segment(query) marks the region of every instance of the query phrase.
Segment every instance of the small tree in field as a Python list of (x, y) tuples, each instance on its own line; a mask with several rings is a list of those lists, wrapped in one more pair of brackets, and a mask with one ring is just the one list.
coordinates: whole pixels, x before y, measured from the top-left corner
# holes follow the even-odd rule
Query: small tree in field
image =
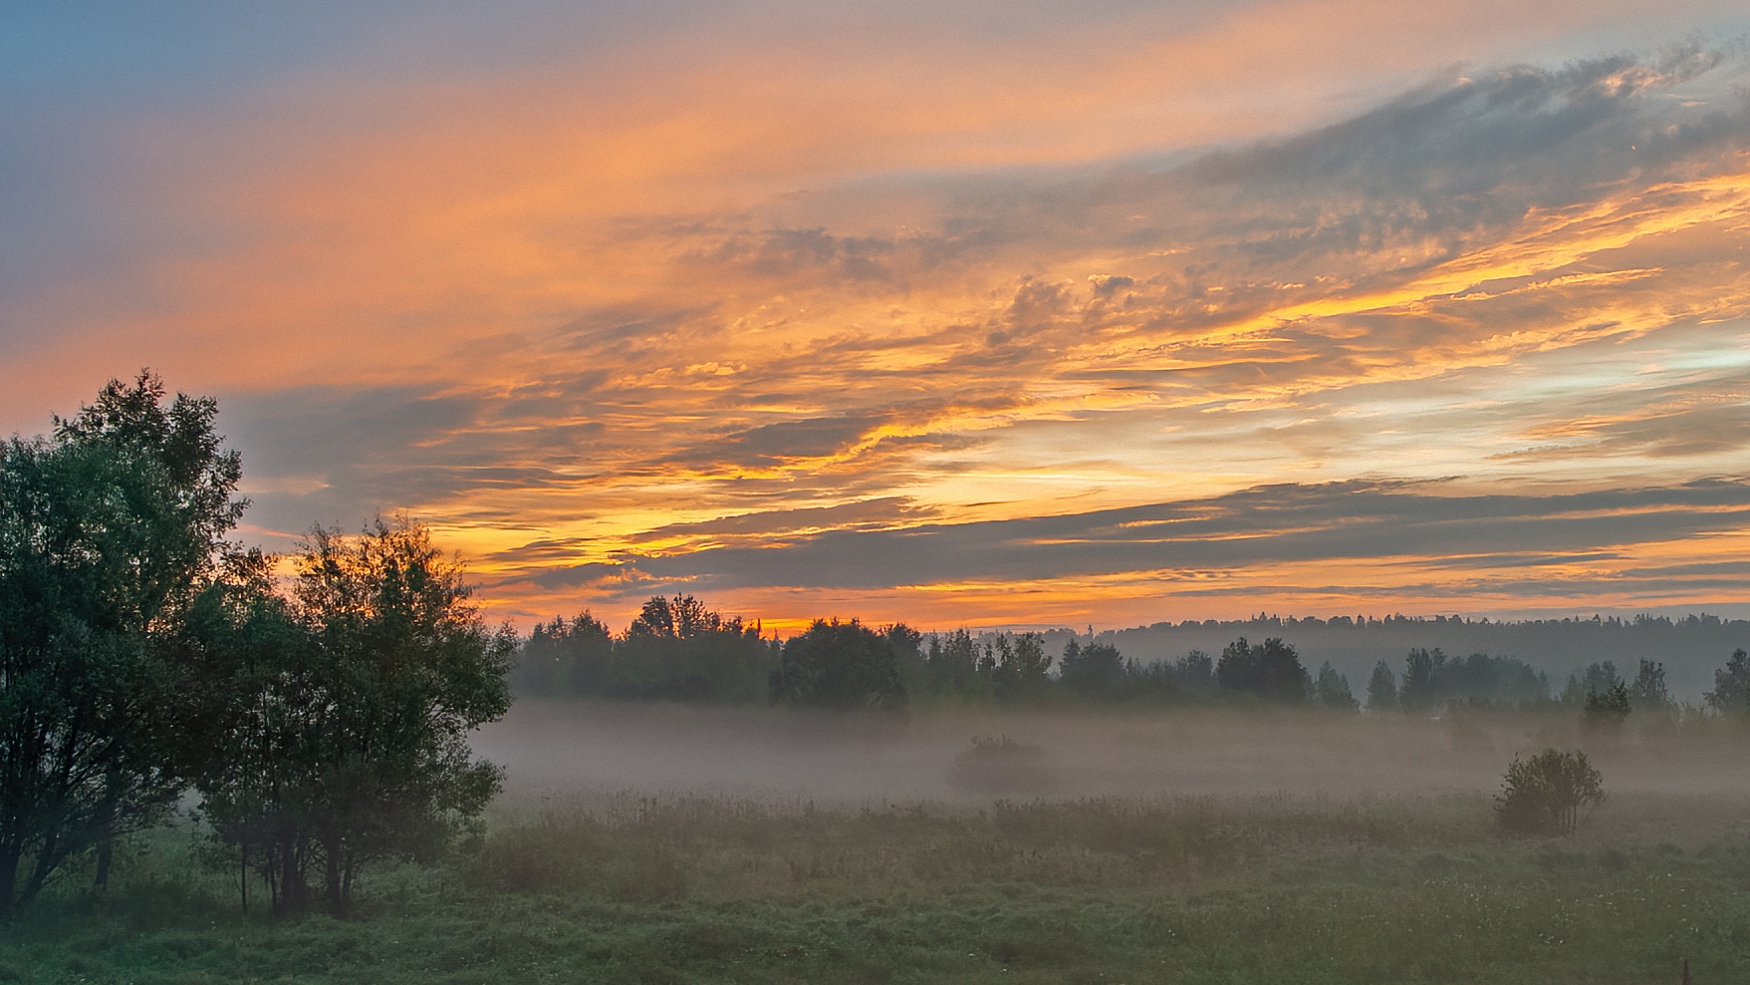
[(436, 550), (422, 525), (404, 521), (376, 526), (351, 539), (318, 527), (294, 559), (297, 576), (290, 599), (275, 595), (265, 584), (243, 599), (218, 642), (233, 655), (212, 767), (199, 783), (204, 814), (225, 842), (237, 847), (241, 865), (255, 868), (267, 880), (276, 912), (296, 912), (313, 902), (308, 876), (322, 874), (322, 902), (334, 913), (346, 910), (358, 870), (378, 859), (428, 857), (479, 814), (499, 787), (500, 769), (473, 758), (466, 737), (477, 726), (500, 717), (510, 704), (506, 677), (516, 639), (508, 629), (492, 631), (471, 601), (459, 565)]
[(1523, 760), (1516, 757), (1507, 770), (1502, 791), (1496, 798), (1497, 819), (1504, 828), (1520, 833), (1568, 835), (1575, 831), (1581, 810), (1601, 802), (1604, 798), (1601, 773), (1591, 767), (1583, 752), (1564, 752), (1551, 748)]

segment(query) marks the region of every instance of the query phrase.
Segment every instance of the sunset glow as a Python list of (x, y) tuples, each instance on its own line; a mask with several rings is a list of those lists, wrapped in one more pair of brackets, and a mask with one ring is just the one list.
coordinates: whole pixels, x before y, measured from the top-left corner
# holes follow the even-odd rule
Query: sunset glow
[(111, 379), (151, 366), (172, 388), (220, 398), (221, 428), (245, 455), (246, 539), (283, 550), (317, 522), (354, 529), (377, 513), (408, 512), (466, 558), (490, 613), (520, 623), (589, 609), (619, 628), (650, 594), (688, 592), (782, 632), (829, 614), (931, 627), (1117, 625), (1255, 614), (1750, 612), (1750, 71), (1741, 4), (1404, 4), (1322, 1), (1051, 6), (734, 4), (560, 5), (407, 4), (339, 15), (175, 3), (100, 32), (76, 13), (18, 17), (7, 44), (59, 55), (15, 58), (0, 78), (9, 130), (0, 232), (0, 427), (34, 434)]

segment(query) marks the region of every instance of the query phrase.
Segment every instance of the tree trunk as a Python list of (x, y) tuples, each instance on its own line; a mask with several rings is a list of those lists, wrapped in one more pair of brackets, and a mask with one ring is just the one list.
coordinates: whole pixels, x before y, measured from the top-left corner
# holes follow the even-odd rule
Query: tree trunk
[(18, 870), (23, 853), (18, 847), (9, 846), (0, 850), (0, 924), (11, 918), (13, 911)]
[(113, 839), (107, 835), (98, 843), (96, 855), (96, 865), (94, 879), (94, 888), (101, 890), (107, 889), (113, 858)]
[(342, 876), (342, 841), (340, 837), (331, 835), (323, 840), (325, 868), (325, 883), (324, 888), (326, 901), (331, 913), (337, 916), (343, 915), (346, 901)]

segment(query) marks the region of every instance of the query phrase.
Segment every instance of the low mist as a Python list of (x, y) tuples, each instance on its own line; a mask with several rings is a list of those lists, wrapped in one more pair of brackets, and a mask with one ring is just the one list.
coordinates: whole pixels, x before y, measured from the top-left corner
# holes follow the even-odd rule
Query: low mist
[(1281, 794), (1340, 798), (1494, 792), (1512, 758), (1547, 747), (1585, 748), (1612, 793), (1694, 794), (1742, 791), (1750, 781), (1746, 741), (1734, 734), (1691, 735), (1653, 723), (1609, 739), (1581, 736), (1577, 716), (1546, 712), (1449, 712), (1438, 719), (1391, 714), (1348, 715), (1307, 711), (1191, 708), (1149, 712), (928, 710), (861, 715), (780, 708), (574, 702), (524, 699), (502, 720), (479, 731), (472, 741), (478, 754), (509, 769), (502, 804), (516, 809), (609, 796), (717, 796), (796, 800), (848, 805), (932, 801), (973, 805), (1005, 799)]

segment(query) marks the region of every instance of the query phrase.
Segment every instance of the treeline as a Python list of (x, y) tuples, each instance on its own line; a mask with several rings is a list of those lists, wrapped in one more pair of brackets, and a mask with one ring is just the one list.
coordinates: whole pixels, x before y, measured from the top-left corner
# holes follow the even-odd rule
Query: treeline
[(1228, 700), (1359, 708), (1347, 679), (1327, 664), (1311, 675), (1292, 646), (1274, 638), (1255, 645), (1242, 638), (1228, 645), (1217, 658), (1196, 651), (1177, 661), (1140, 665), (1109, 645), (1069, 640), (1059, 655), (1047, 653), (1044, 635), (1035, 633), (974, 635), (967, 630), (925, 635), (903, 624), (871, 628), (858, 621), (821, 620), (788, 641), (762, 638), (759, 625), (720, 615), (692, 596), (652, 597), (624, 633), (617, 636), (589, 613), (537, 625), (523, 643), (513, 680), (518, 692), (540, 696), (717, 702), (776, 702), (832, 707), (897, 707), (909, 704), (1051, 704), (1055, 703), (1176, 704)]
[[(1274, 636), (1255, 644), (1240, 636), (1215, 656), (1196, 649), (1177, 659), (1144, 663), (1127, 658), (1111, 644), (1068, 639), (1059, 655), (1048, 654), (1043, 634), (921, 633), (903, 624), (869, 628), (859, 621), (819, 621), (789, 641), (763, 637), (758, 625), (718, 614), (690, 595), (651, 598), (625, 632), (618, 636), (588, 613), (537, 625), (523, 644), (513, 682), (520, 693), (543, 696), (732, 703), (773, 702), (847, 708), (917, 705), (1115, 705), (1260, 704), (1426, 714), (1461, 708), (1676, 710), (1662, 662), (1641, 659), (1633, 680), (1626, 680), (1612, 661), (1594, 662), (1555, 690), (1547, 674), (1516, 658), (1483, 653), (1451, 658), (1438, 648), (1411, 648), (1398, 666), (1378, 660), (1361, 697), (1328, 660), (1309, 671), (1296, 647)], [(1739, 649), (1717, 674), (1704, 706), (1714, 713), (1750, 712), (1750, 664)]]
[(1145, 663), (1172, 658), (1194, 649), (1216, 652), (1235, 637), (1280, 638), (1293, 644), (1309, 666), (1328, 660), (1345, 672), (1363, 679), (1379, 660), (1389, 661), (1396, 670), (1405, 654), (1414, 649), (1440, 649), (1449, 654), (1511, 655), (1534, 660), (1541, 667), (1561, 670), (1553, 689), (1559, 694), (1568, 671), (1611, 660), (1629, 674), (1641, 658), (1657, 659), (1667, 668), (1672, 690), (1695, 696), (1706, 690), (1723, 654), (1750, 647), (1750, 621), (1725, 619), (1705, 613), (1679, 618), (1645, 615), (1628, 618), (1603, 617), (1502, 621), (1451, 616), (1366, 618), (1341, 616), (1324, 618), (1263, 615), (1243, 620), (1190, 620), (1102, 632), (1098, 639)]
[(242, 463), (215, 431), (216, 403), (180, 395), (168, 403), (160, 381), (144, 372), (131, 386), (113, 381), (72, 420), (55, 419), (52, 435), (0, 444), (0, 920), (29, 903), (51, 882), (81, 868), (101, 891), (118, 838), (171, 819), (192, 793), (212, 864), (232, 874), (246, 908), (252, 886), (264, 890), (275, 913), (318, 906), (345, 911), (360, 870), (378, 859), (429, 857), (470, 824), (500, 786), (498, 768), (471, 758), (468, 731), (506, 711), (515, 633), (486, 627), (454, 562), (436, 550), (418, 524), (378, 524), (356, 538), (317, 528), (294, 556), (277, 560), (226, 541), (248, 503), (236, 495)]

